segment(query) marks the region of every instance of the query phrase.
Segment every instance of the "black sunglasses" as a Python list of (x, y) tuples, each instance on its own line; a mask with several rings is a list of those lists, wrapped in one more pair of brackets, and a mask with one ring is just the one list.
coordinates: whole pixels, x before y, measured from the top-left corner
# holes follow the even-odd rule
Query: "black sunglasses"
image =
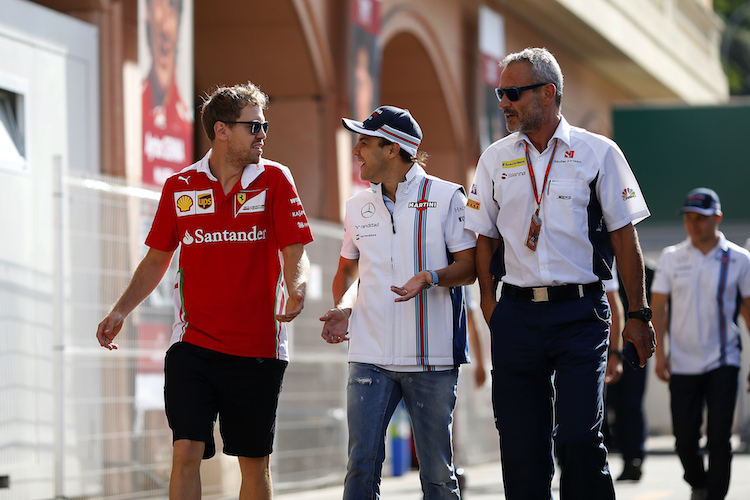
[(514, 102), (519, 100), (521, 92), (523, 91), (541, 87), (549, 83), (539, 83), (531, 85), (519, 87), (495, 88), (495, 92), (498, 102), (502, 100), (503, 96), (507, 96), (510, 101)]
[(257, 121), (226, 121), (220, 120), (224, 123), (229, 124), (246, 124), (250, 125), (250, 130), (253, 135), (257, 135), (262, 128), (264, 133), (268, 133), (269, 123), (268, 121), (263, 122)]

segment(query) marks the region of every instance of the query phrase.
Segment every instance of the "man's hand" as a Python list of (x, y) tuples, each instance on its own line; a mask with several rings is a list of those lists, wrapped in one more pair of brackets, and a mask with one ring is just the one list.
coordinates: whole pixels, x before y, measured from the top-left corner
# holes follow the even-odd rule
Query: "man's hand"
[(656, 349), (656, 335), (652, 323), (643, 321), (639, 319), (631, 319), (626, 322), (622, 335), (624, 346), (629, 341), (633, 343), (638, 353), (641, 368), (645, 366), (647, 361), (654, 353)]
[(432, 275), (427, 271), (421, 271), (408, 280), (402, 287), (391, 286), (391, 291), (400, 296), (395, 299), (395, 302), (404, 302), (409, 300), (425, 289), (432, 281)]
[(113, 340), (120, 331), (124, 322), (124, 316), (118, 312), (112, 311), (98, 326), (97, 332), (96, 336), (101, 346), (111, 350), (118, 349), (118, 344), (113, 343)]
[(284, 314), (279, 314), (275, 315), (275, 319), (282, 322), (290, 322), (300, 314), (304, 307), (305, 293), (300, 290), (296, 290), (291, 293), (286, 305), (285, 312)]
[(671, 379), (671, 366), (669, 360), (666, 356), (660, 356), (657, 352), (655, 372), (658, 378), (668, 383)]
[(610, 353), (608, 357), (605, 374), (605, 384), (614, 384), (618, 382), (622, 376), (623, 370), (623, 365), (621, 355), (613, 355)]
[(324, 322), (324, 324), (321, 336), (326, 342), (335, 344), (348, 340), (347, 334), (349, 318), (346, 312), (340, 308), (335, 308), (330, 310), (319, 319)]
[(494, 311), (498, 304), (498, 302), (492, 298), (481, 299), (480, 305), (483, 315), (487, 324), (490, 325), (490, 320)]

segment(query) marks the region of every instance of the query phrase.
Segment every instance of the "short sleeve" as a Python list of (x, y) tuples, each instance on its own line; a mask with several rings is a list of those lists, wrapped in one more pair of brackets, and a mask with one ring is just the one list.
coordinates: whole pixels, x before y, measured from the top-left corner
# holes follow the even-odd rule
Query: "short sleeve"
[(354, 242), (351, 236), (351, 232), (348, 223), (348, 209), (347, 212), (347, 216), (345, 216), (344, 229), (344, 233), (341, 252), (340, 251), (340, 256), (346, 259), (352, 260), (356, 260), (360, 258), (360, 253), (358, 248)]
[(597, 194), (602, 207), (605, 223), (610, 232), (620, 229), (630, 223), (636, 224), (650, 215), (646, 202), (636, 179), (622, 152), (616, 144), (611, 142), (609, 147), (605, 150), (600, 177), (597, 183)]
[(307, 217), (302, 202), (294, 185), (286, 175), (279, 169), (273, 170), (268, 171), (273, 172), (274, 178), (271, 194), (273, 198), (272, 205), (272, 212), (278, 249), (282, 249), (290, 245), (299, 243), (307, 244), (313, 241), (312, 235)]
[(169, 187), (169, 180), (164, 186), (151, 229), (145, 241), (146, 245), (156, 250), (168, 252), (174, 251), (179, 246), (179, 238), (172, 191)]
[(661, 254), (657, 268), (655, 272), (651, 288), (651, 293), (665, 294), (667, 295), (671, 293), (672, 288), (671, 284), (669, 266), (669, 249), (665, 249)]
[(740, 276), (738, 285), (739, 287), (740, 293), (743, 299), (750, 297), (750, 254), (744, 253), (741, 254), (742, 262), (742, 270)]
[(447, 217), (445, 234), (446, 240), (446, 246), (449, 252), (453, 253), (476, 247), (476, 236), (474, 232), (465, 228), (466, 197), (462, 189), (456, 189), (451, 199), (449, 207), (449, 212)]
[(480, 157), (474, 179), (468, 195), (465, 224), (465, 228), (491, 238), (500, 238), (496, 223), (499, 212), (499, 205), (493, 198), (494, 183), (489, 168), (489, 157), (496, 154), (490, 148)]

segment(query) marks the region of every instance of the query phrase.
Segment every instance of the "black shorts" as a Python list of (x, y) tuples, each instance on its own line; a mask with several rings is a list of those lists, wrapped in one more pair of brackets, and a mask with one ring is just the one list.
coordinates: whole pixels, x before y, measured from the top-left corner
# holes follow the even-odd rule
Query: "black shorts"
[(213, 430), (218, 414), (221, 434), (224, 444), (223, 452), (228, 455), (247, 457), (263, 457), (272, 453), (277, 406), (287, 362), (283, 360), (234, 356), (206, 349), (184, 342), (178, 342), (168, 349), (165, 361), (165, 404), (168, 421), (173, 433), (173, 442), (180, 439), (206, 442), (203, 458), (211, 458), (215, 453)]

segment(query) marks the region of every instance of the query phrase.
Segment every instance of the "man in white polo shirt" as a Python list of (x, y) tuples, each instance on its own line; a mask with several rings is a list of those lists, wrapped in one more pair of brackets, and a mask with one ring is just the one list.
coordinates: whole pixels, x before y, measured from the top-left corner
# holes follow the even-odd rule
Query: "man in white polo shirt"
[[(677, 451), (685, 471), (684, 479), (693, 487), (692, 500), (719, 500), (725, 498), (729, 487), (731, 455), (730, 437), (737, 395), (740, 360), (740, 337), (736, 319), (741, 302), (750, 307), (750, 252), (727, 240), (717, 228), (723, 217), (718, 195), (711, 189), (699, 188), (690, 192), (681, 210), (688, 238), (678, 244), (664, 249), (654, 278), (652, 289), (653, 324), (659, 338), (656, 354), (656, 375), (670, 384), (672, 419)], [(707, 428), (709, 467), (705, 469), (699, 445), (704, 405), (708, 410)], [(665, 350), (667, 334), (669, 338), (669, 355)]]
[[(502, 63), (501, 86), (495, 90), (510, 134), (488, 147), (479, 160), (466, 211), (466, 228), (479, 232), (476, 255), (482, 310), (491, 330), (493, 369), (493, 404), (500, 441), (505, 493), (507, 500), (550, 500), (554, 473), (553, 444), (560, 466), (560, 499), (614, 500), (615, 496), (601, 430), (603, 418), (603, 394), (611, 313), (601, 281), (611, 278), (614, 256), (629, 300), (628, 320), (622, 332), (626, 353), (635, 346), (639, 365), (644, 367), (656, 346), (645, 292), (643, 259), (634, 224), (650, 215), (637, 182), (622, 152), (613, 141), (569, 124), (562, 114), (563, 74), (555, 57), (544, 48), (531, 48), (506, 56)], [(503, 281), (500, 301), (495, 298), (498, 282)]]

